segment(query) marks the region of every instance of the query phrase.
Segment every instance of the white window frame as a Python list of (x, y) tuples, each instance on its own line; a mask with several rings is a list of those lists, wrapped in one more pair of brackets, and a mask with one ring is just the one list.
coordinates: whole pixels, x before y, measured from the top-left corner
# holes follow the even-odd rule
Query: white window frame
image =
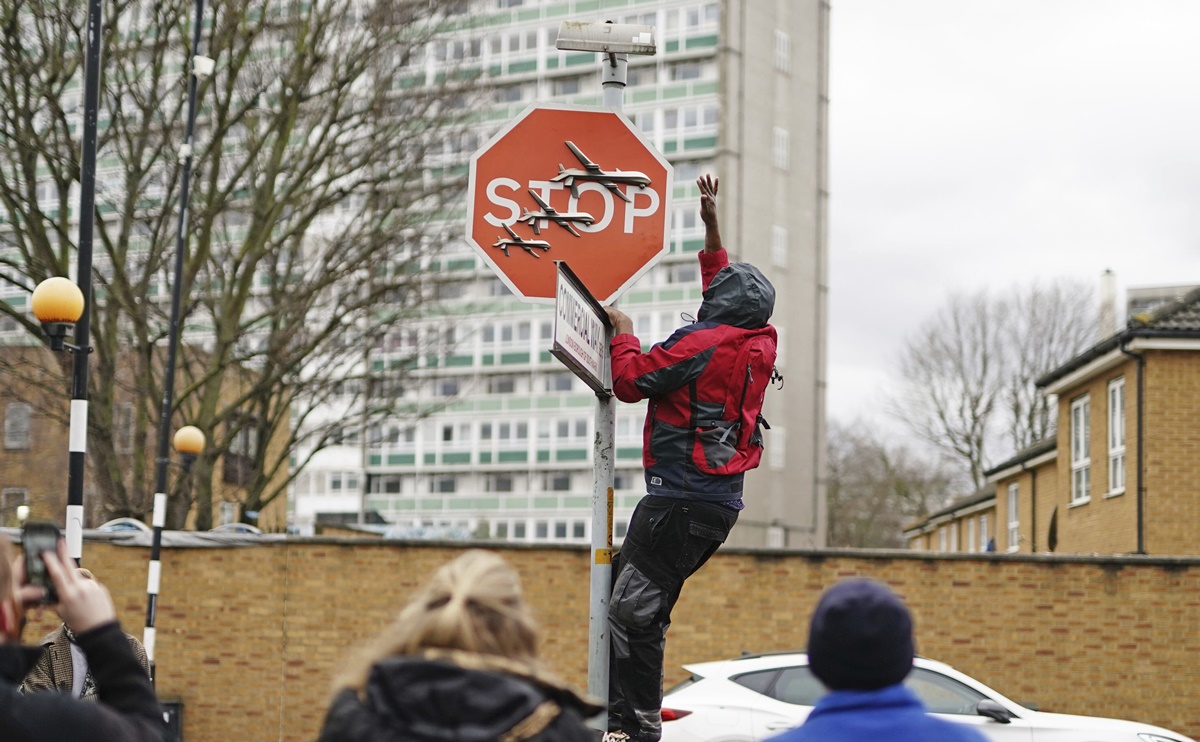
[(789, 244), (788, 231), (785, 227), (777, 226), (772, 226), (771, 254), (771, 263), (774, 267), (781, 268), (787, 268), (788, 264), (789, 250)]
[(775, 47), (774, 62), (776, 70), (786, 73), (790, 72), (790, 38), (788, 34), (781, 30), (775, 29)]
[(1020, 524), (1019, 517), (1019, 488), (1018, 483), (1013, 482), (1008, 485), (1007, 492), (1008, 538), (1008, 543), (1007, 550), (1011, 552), (1019, 550), (1019, 528)]
[(939, 551), (944, 552), (948, 551), (948, 530), (946, 526), (942, 526), (938, 531)]
[(1090, 394), (1085, 394), (1072, 401), (1070, 405), (1069, 432), (1071, 475), (1070, 497), (1071, 506), (1089, 502), (1090, 482)]
[(788, 170), (790, 167), (790, 134), (787, 129), (780, 127), (774, 127), (773, 134), (773, 165), (782, 170)]
[(988, 533), (989, 525), (989, 518), (987, 514), (981, 514), (978, 519), (979, 521), (979, 531), (978, 552), (986, 552), (989, 539)]
[(956, 520), (950, 523), (949, 528), (949, 547), (948, 551), (953, 552), (957, 552), (959, 549), (959, 536), (958, 521)]
[(977, 551), (976, 528), (976, 520), (973, 518), (967, 518), (967, 551), (973, 553)]
[(1125, 404), (1125, 380), (1123, 376), (1111, 380), (1108, 384), (1108, 496), (1119, 495), (1125, 491), (1125, 473), (1126, 450), (1125, 441), (1126, 427)]

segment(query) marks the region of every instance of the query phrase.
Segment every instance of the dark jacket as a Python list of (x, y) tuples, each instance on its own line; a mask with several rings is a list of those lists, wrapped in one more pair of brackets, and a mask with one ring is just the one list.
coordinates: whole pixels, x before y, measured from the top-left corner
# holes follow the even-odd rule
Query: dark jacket
[(599, 735), (585, 726), (582, 720), (602, 710), (554, 681), (525, 673), (514, 663), (480, 655), (450, 652), (424, 657), (400, 656), (382, 659), (371, 670), (362, 696), (352, 690), (343, 690), (334, 698), (317, 742), (578, 742), (594, 739)]
[(912, 691), (902, 685), (895, 685), (872, 691), (832, 691), (819, 700), (803, 725), (781, 735), (771, 738), (771, 742), (878, 742), (932, 742), (988, 742), (983, 734), (967, 724), (954, 723), (929, 715), (921, 702)]
[[(38, 645), (46, 650), (35, 665), (26, 675), (22, 684), (22, 692), (26, 694), (47, 691), (56, 691), (69, 694), (72, 692), (73, 677), (73, 661), (70, 642), (65, 629), (61, 626), (42, 638)], [(132, 635), (125, 634), (132, 650), (143, 670), (149, 676), (150, 671), (148, 656), (140, 641)], [(85, 692), (81, 700), (98, 701), (98, 692), (92, 684), (90, 693)]]
[(99, 703), (82, 702), (59, 693), (41, 693), (24, 696), (18, 694), (18, 686), (27, 671), (37, 660), (43, 650), (10, 644), (0, 645), (0, 741), (13, 742), (163, 742), (167, 731), (160, 707), (149, 679), (136, 658), (118, 624), (113, 622), (76, 636), (77, 641), (86, 654), (98, 691)]
[(728, 406), (739, 402), (727, 399), (732, 374), (738, 373), (729, 357), (749, 337), (762, 334), (770, 339), (773, 357), (776, 332), (768, 323), (774, 308), (775, 290), (757, 268), (747, 263), (730, 264), (724, 249), (711, 253), (701, 252), (699, 256), (704, 294), (697, 321), (676, 331), (666, 340), (643, 354), (640, 340), (630, 332), (615, 336), (611, 343), (614, 394), (625, 403), (650, 398), (644, 431), (643, 458), (648, 494), (716, 502), (738, 500), (742, 494), (744, 473), (714, 474), (701, 471), (694, 462), (695, 433), (705, 420), (720, 419)]

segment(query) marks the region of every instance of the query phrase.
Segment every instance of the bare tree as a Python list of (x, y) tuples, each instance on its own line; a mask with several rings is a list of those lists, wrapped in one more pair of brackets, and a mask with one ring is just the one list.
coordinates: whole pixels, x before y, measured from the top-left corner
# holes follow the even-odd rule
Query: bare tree
[(831, 421), (827, 438), (829, 477), (827, 489), (828, 509), (828, 542), (830, 546), (873, 548), (900, 548), (904, 546), (902, 530), (907, 523), (926, 516), (944, 503), (955, 488), (955, 476), (942, 460), (926, 460), (912, 450), (886, 443), (875, 431), (860, 423), (848, 426)]
[(984, 290), (969, 295), (955, 294), (906, 341), (899, 359), (900, 391), (893, 404), (893, 412), (917, 434), (940, 451), (961, 460), (975, 489), (983, 485), (983, 474), (990, 461), (988, 450), (1003, 442), (1018, 451), (1053, 432), (1053, 404), (1033, 386), (1036, 378), (1095, 342), (1099, 320), (1092, 291), (1083, 283), (1059, 280), (1046, 284), (1035, 283), (994, 295)]
[[(444, 60), (446, 47), (438, 35), (456, 21), (457, 5), (411, 0), (217, 0), (209, 5), (203, 53), (218, 60), (216, 73), (199, 84), (196, 166), (186, 227), (190, 241), (182, 282), (184, 343), (181, 348), (174, 416), (204, 429), (211, 441), (193, 479), (198, 528), (211, 525), (214, 477), (242, 491), (243, 511), (257, 511), (280, 495), (305, 459), (335, 439), (336, 426), (309, 424), (308, 414), (349, 378), (370, 386), (362, 349), (381, 346), (419, 313), (444, 279), (424, 268), (446, 239), (448, 217), (464, 186), (461, 146), (478, 74), (450, 63), (426, 64), (428, 49)], [(177, 215), (190, 3), (111, 0), (106, 4), (98, 171), (89, 458), (106, 515), (144, 516), (151, 508), (152, 446), (162, 392), (162, 352), (169, 327), (166, 298)], [(53, 0), (0, 0), (0, 263), (0, 283), (29, 290), (45, 277), (68, 274), (75, 251), (73, 225), (79, 177), (77, 128), (84, 6)], [(132, 420), (132, 455), (113, 446), (117, 398), (132, 395), (138, 400)], [(41, 333), (29, 315), (0, 302), (0, 310), (37, 336)], [(192, 504), (190, 497), (175, 497), (168, 524), (179, 527)], [(392, 399), (372, 399), (372, 415), (394, 412)]]

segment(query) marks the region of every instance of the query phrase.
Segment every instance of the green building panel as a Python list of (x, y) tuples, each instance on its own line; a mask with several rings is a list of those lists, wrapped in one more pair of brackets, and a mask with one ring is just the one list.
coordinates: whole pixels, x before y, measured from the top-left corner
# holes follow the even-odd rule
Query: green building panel
[(518, 74), (532, 72), (536, 71), (537, 67), (537, 59), (528, 60), (510, 63), (508, 66), (508, 74)]
[(471, 456), (470, 452), (447, 452), (442, 455), (442, 460), (444, 464), (450, 465), (469, 464), (471, 461)]
[(498, 411), (502, 409), (503, 405), (503, 401), (499, 399), (484, 399), (476, 401), (476, 405), (477, 409), (482, 412), (491, 411)]
[(557, 462), (580, 461), (587, 461), (587, 453), (586, 449), (564, 449), (556, 451), (555, 459)]
[(556, 396), (540, 396), (537, 398), (536, 407), (539, 409), (554, 409), (560, 407), (560, 399)]
[(619, 447), (617, 450), (617, 457), (620, 459), (640, 459), (642, 455), (642, 447)]
[(474, 360), (472, 355), (456, 355), (447, 357), (445, 363), (446, 367), (468, 367), (472, 365)]
[(705, 137), (697, 137), (684, 140), (684, 150), (705, 149), (715, 148), (717, 143), (717, 136), (709, 136)]
[(482, 464), (488, 464), (492, 463), (493, 458), (493, 454), (489, 451), (485, 451), (479, 453), (479, 462)]
[(427, 498), (419, 500), (419, 507), (423, 510), (441, 510), (443, 506), (442, 498)]
[(383, 458), (381, 454), (370, 454), (368, 458), (369, 466), (378, 466), (382, 465), (382, 460)]
[(710, 35), (699, 36), (688, 38), (685, 42), (685, 48), (688, 50), (717, 47), (718, 37), (716, 34), (708, 34)]
[(537, 462), (549, 462), (551, 457), (551, 452), (547, 450), (539, 450), (537, 453)]
[(586, 508), (590, 507), (590, 497), (574, 496), (563, 498), (563, 508)]
[(406, 454), (389, 454), (387, 457), (387, 463), (391, 466), (410, 466), (415, 464), (416, 460), (416, 455), (412, 453)]
[(556, 496), (542, 496), (538, 497), (534, 497), (534, 507), (540, 509), (557, 509), (559, 506), (559, 498)]
[(509, 510), (520, 510), (528, 508), (529, 504), (529, 497), (508, 497), (503, 500), (502, 509)]
[(510, 352), (501, 354), (501, 364), (528, 364), (530, 361), (530, 352)]
[(426, 453), (423, 458), (425, 465), (432, 465), (436, 463), (436, 454), (432, 453)]
[(528, 452), (523, 450), (519, 451), (503, 451), (499, 452), (499, 463), (522, 463), (527, 461), (528, 457)]

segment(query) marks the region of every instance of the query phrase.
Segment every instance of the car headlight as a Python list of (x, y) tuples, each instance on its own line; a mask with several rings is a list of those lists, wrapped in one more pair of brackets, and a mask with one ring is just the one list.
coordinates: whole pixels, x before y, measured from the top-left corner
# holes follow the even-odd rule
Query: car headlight
[(1140, 733), (1136, 736), (1143, 742), (1179, 742), (1178, 740), (1160, 735), (1151, 733)]

